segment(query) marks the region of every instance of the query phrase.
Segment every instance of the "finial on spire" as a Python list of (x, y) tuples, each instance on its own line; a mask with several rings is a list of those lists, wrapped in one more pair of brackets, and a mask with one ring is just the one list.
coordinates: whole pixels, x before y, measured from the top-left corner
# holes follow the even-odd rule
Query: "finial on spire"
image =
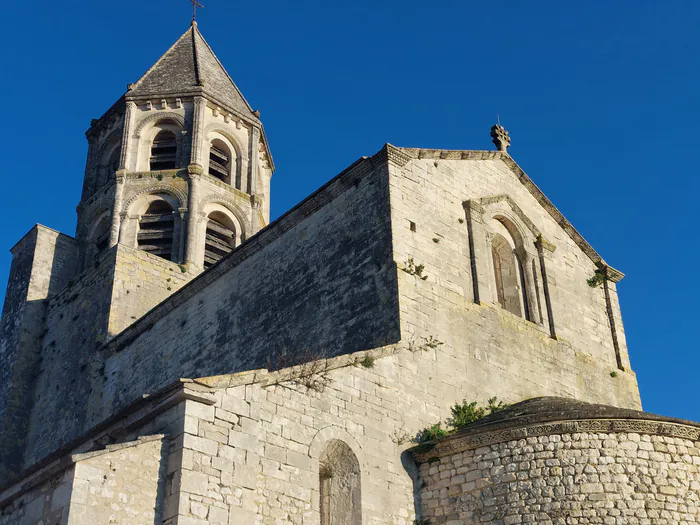
[(193, 24), (196, 24), (196, 17), (197, 7), (205, 8), (204, 7), (204, 6), (196, 0), (190, 0), (190, 1), (193, 5), (193, 13), (192, 20)]
[(504, 127), (500, 125), (500, 117), (499, 119), (499, 123), (491, 127), (490, 135), (493, 142), (499, 151), (506, 152), (511, 142), (508, 131)]

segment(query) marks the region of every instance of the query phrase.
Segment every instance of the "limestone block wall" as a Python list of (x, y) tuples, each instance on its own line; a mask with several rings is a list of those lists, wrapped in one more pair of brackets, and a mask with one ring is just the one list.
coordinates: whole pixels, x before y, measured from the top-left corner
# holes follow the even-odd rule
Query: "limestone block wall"
[(167, 448), (162, 436), (150, 436), (146, 439), (131, 443), (110, 447), (105, 451), (85, 454), (77, 457), (74, 471), (68, 525), (93, 525), (99, 523), (140, 524), (161, 523), (162, 517), (167, 475)]
[(560, 425), (542, 425), (520, 439), (503, 435), (504, 440), (490, 445), (443, 455), (420, 465), (420, 501), (421, 517), (436, 525), (448, 523), (456, 525), (478, 523), (519, 524), (523, 523), (554, 524), (574, 523), (582, 524), (619, 523), (658, 525), (672, 523), (686, 525), (700, 523), (700, 443), (697, 439), (697, 429), (678, 427), (677, 436), (687, 433), (692, 439), (657, 434), (663, 424), (619, 422), (619, 428), (638, 428), (640, 432), (609, 432), (615, 422), (603, 421), (590, 424), (571, 422), (570, 427), (580, 430), (562, 433)]
[[(635, 374), (631, 372), (617, 299), (615, 283), (608, 281), (623, 371), (619, 369), (612, 337), (604, 289), (590, 287), (586, 282), (597, 268), (591, 259), (543, 206), (513, 170), (514, 163), (497, 152), (461, 152), (392, 149), (399, 157), (390, 163), (390, 177), (394, 260), (404, 271), (398, 271), (403, 338), (428, 333), (461, 351), (461, 359), (453, 364), (464, 372), (473, 398), (495, 395), (510, 402), (542, 395), (556, 395), (632, 408), (641, 407)], [(517, 223), (523, 237), (523, 277), (531, 276), (532, 322), (501, 308), (496, 297), (494, 272), (489, 239), (491, 224), (473, 224), (465, 209), (465, 202), (480, 202), (479, 221), (487, 223), (497, 216), (505, 216)], [(552, 338), (535, 232), (539, 232), (549, 248), (542, 249), (556, 339)], [(409, 264), (423, 266), (421, 275), (411, 275)], [(475, 279), (479, 289), (478, 304), (475, 300)], [(618, 375), (613, 382), (610, 377), (612, 370)], [(472, 250), (476, 250), (476, 260), (472, 262)]]
[(339, 354), (383, 345), (399, 339), (397, 314), (396, 273), (391, 257), (386, 170), (378, 169), (370, 172), (351, 172), (331, 183), (280, 220), (275, 226), (260, 233), (170, 299), (168, 308), (146, 315), (105, 348), (105, 380), (102, 399), (97, 398), (89, 408), (92, 420), (96, 422), (143, 394), (180, 377), (215, 375), (265, 366), (282, 367), (302, 355), (309, 357)]
[(133, 323), (191, 279), (191, 274), (183, 273), (179, 266), (156, 256), (118, 244), (103, 256), (99, 265), (84, 274), (51, 299), (47, 307), (41, 351), (41, 363), (32, 392), (34, 401), (31, 411), (31, 421), (24, 460), (25, 467), (62, 445), (83, 426), (91, 415), (84, 409), (86, 399), (97, 393), (98, 398), (104, 374), (104, 365), (97, 352), (104, 343)]
[(78, 256), (77, 244), (74, 239), (37, 224), (12, 250), (13, 258), (0, 328), (0, 423), (0, 480), (16, 471), (21, 460), (29, 418), (34, 382), (41, 364), (41, 339), (43, 335), (47, 301), (66, 285), (75, 274)]
[(174, 293), (192, 279), (192, 274), (185, 272), (181, 266), (146, 252), (135, 249), (131, 249), (122, 245), (117, 245), (112, 288), (111, 305), (107, 335), (108, 339), (120, 333), (152, 308)]
[(71, 467), (55, 475), (17, 497), (11, 500), (3, 501), (0, 510), (0, 525), (69, 525), (68, 517), (73, 486), (73, 479), (74, 469)]
[(112, 445), (102, 450), (66, 457), (66, 466), (47, 474), (38, 482), (29, 481), (28, 487), (15, 496), (7, 498), (0, 497), (0, 525), (91, 525), (105, 523), (133, 524), (160, 523), (162, 519), (167, 477), (167, 442), (162, 435), (143, 437), (137, 441)]

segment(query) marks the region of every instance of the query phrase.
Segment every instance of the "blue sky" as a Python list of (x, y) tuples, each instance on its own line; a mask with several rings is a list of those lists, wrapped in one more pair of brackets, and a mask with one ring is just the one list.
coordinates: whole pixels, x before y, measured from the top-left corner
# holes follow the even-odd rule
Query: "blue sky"
[[(253, 107), (261, 111), (277, 168), (272, 187), (272, 216), (280, 215), (360, 156), (373, 154), (386, 142), (409, 147), (491, 149), (489, 129), (498, 114), (514, 140), (509, 153), (608, 262), (628, 274), (619, 287), (632, 364), (638, 374), (645, 410), (700, 421), (700, 408), (696, 401), (700, 365), (699, 338), (698, 231), (695, 221), (700, 180), (693, 155), (697, 138), (693, 123), (700, 117), (700, 3), (695, 0), (538, 1), (482, 2), (461, 1), (245, 2), (203, 0), (198, 26)], [(0, 288), (4, 291), (11, 258), (8, 250), (36, 221), (73, 235), (86, 154), (85, 133), (91, 118), (98, 117), (188, 28), (191, 6), (187, 0), (150, 0), (140, 3), (77, 0), (70, 3), (27, 0), (5, 4), (0, 60), (4, 126), (0, 127), (4, 205), (0, 210)]]

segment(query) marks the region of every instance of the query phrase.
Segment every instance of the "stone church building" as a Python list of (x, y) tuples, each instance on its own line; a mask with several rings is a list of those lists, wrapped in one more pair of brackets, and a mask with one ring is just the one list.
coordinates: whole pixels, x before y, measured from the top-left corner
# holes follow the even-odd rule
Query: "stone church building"
[[(259, 111), (253, 110), (193, 23), (177, 42), (87, 130), (88, 154), (75, 238), (37, 224), (15, 246), (0, 330), (0, 524), (334, 525), (609, 524), (700, 523), (700, 425), (644, 413), (626, 344), (616, 285), (624, 276), (603, 260), (506, 152), (511, 139), (500, 125), (492, 128), (495, 151), (401, 148), (387, 144), (372, 156), (362, 157), (277, 220), (270, 222), (270, 180), (275, 170)], [(450, 407), (464, 400), (485, 403), (494, 396), (512, 406), (419, 446), (412, 440), (424, 429), (450, 417)]]

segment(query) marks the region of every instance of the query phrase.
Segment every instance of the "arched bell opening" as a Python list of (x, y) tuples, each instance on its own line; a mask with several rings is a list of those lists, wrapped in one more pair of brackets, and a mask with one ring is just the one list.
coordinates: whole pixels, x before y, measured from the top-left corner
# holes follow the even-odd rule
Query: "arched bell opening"
[(163, 129), (157, 133), (153, 140), (151, 147), (150, 158), (150, 170), (154, 171), (174, 169), (177, 168), (177, 138), (174, 132), (167, 129)]
[(208, 269), (232, 251), (236, 244), (236, 226), (233, 220), (224, 213), (220, 211), (214, 211), (208, 215), (206, 225), (204, 255), (204, 268)]
[(173, 210), (169, 203), (164, 200), (155, 200), (151, 202), (146, 210), (139, 219), (139, 228), (137, 236), (137, 248), (168, 260), (173, 260), (174, 216)]

